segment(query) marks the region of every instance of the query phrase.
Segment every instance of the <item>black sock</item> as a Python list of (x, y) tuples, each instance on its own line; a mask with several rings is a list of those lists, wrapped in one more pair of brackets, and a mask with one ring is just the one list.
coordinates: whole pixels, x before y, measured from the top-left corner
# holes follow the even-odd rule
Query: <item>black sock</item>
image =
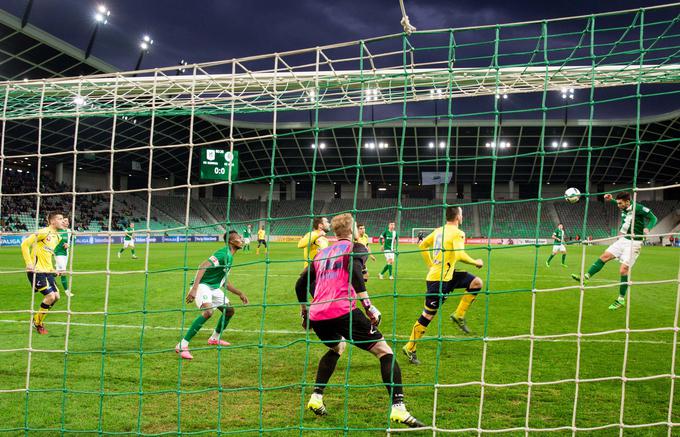
[(404, 398), (401, 371), (399, 366), (395, 359), (393, 354), (388, 354), (380, 357), (381, 372), (383, 383), (385, 382), (388, 393), (390, 394), (393, 405), (403, 403)]
[(329, 350), (320, 360), (317, 372), (316, 381), (313, 392), (317, 394), (323, 394), (325, 387), (333, 373), (336, 367), (337, 362), (340, 356), (336, 351)]

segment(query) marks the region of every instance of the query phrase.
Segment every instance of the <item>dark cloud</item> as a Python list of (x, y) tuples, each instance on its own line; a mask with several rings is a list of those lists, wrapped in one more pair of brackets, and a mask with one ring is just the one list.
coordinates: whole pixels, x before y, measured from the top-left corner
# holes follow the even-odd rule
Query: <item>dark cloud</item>
[[(400, 14), (398, 0), (297, 0), (293, 1), (233, 0), (109, 0), (108, 5), (112, 11), (111, 23), (100, 32), (94, 50), (96, 56), (123, 70), (133, 68), (138, 54), (138, 40), (145, 33), (151, 34), (155, 41), (154, 48), (145, 59), (144, 67), (175, 65), (182, 58), (193, 62), (208, 61), (290, 50), (372, 37), (400, 32)], [(613, 2), (573, 1), (568, 2), (517, 0), (510, 1), (436, 0), (406, 0), (406, 6), (412, 22), (420, 29), (459, 27), (593, 13), (605, 10), (632, 8), (662, 4), (662, 1), (620, 0)], [(30, 22), (79, 48), (85, 48), (93, 26), (92, 17), (96, 2), (77, 0), (60, 0), (55, 2), (35, 1)], [(18, 16), (23, 14), (27, 0), (0, 0), (0, 7)]]

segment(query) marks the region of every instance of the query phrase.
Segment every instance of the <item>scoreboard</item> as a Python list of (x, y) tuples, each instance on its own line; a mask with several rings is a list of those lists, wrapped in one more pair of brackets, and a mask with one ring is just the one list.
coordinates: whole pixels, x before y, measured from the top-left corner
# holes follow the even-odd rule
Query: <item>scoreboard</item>
[(233, 152), (227, 149), (210, 147), (201, 147), (200, 179), (205, 180), (236, 181), (238, 174), (238, 151), (234, 150)]

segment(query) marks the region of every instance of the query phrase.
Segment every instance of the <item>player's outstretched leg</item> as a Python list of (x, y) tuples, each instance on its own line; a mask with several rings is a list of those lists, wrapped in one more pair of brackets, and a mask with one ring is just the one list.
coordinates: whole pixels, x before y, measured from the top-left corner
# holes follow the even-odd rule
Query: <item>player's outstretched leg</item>
[(228, 325), (230, 321), (234, 314), (234, 308), (228, 304), (219, 308), (222, 314), (211, 336), (208, 341), (208, 345), (228, 346), (232, 345), (226, 341), (221, 339), (221, 335), (224, 330)]
[[(584, 284), (593, 276), (601, 270), (608, 261), (614, 258), (614, 255), (610, 254), (609, 252), (605, 251), (603, 255), (602, 255), (590, 266), (588, 270), (584, 275), (584, 281), (583, 279)], [(576, 274), (572, 274), (571, 276), (575, 281), (580, 281), (580, 275)]]
[(117, 253), (117, 257), (120, 258), (122, 254), (125, 250), (125, 248), (124, 247), (120, 249)]
[(562, 267), (569, 267), (566, 264), (566, 256), (567, 256), (566, 252), (564, 252), (561, 257), (561, 263)]
[(546, 261), (546, 267), (550, 267), (550, 263), (554, 257), (555, 255), (553, 252)]
[(212, 309), (206, 308), (200, 315), (195, 318), (182, 340), (176, 345), (175, 349), (176, 353), (180, 354), (181, 358), (189, 360), (193, 359), (193, 357), (189, 350), (189, 343), (193, 337), (197, 334), (206, 322), (212, 315)]

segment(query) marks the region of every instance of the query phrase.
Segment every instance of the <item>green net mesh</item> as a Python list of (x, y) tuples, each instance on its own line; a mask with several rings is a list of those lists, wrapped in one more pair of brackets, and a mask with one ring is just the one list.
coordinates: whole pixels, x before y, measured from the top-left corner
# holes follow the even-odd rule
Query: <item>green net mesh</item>
[[(650, 135), (666, 118), (645, 117), (646, 110), (674, 102), (678, 95), (680, 35), (678, 6), (671, 5), (616, 13), (503, 25), (414, 32), (291, 52), (195, 65), (182, 75), (176, 68), (2, 84), (1, 215), (18, 214), (31, 231), (41, 226), (45, 212), (57, 205), (77, 219), (84, 201), (94, 203), (104, 217), (77, 231), (67, 271), (74, 297), (63, 297), (45, 319), (53, 334), (38, 337), (28, 321), (40, 309), (40, 293), (28, 299), (18, 250), (3, 247), (3, 288), (13, 295), (3, 309), (0, 398), (1, 432), (9, 434), (167, 435), (180, 434), (335, 435), (414, 431), (390, 422), (390, 408), (375, 359), (354, 346), (345, 351), (325, 393), (330, 415), (319, 419), (305, 409), (324, 347), (311, 330), (300, 328), (294, 285), (305, 259), (293, 243), (312, 228), (312, 218), (350, 212), (376, 237), (393, 220), (399, 235), (392, 282), (376, 280), (383, 263), (370, 264), (369, 292), (385, 318), (381, 330), (401, 365), (408, 409), (426, 424), (426, 433), (528, 433), (540, 431), (673, 434), (677, 425), (675, 391), (679, 293), (678, 254), (650, 248), (646, 264), (630, 273), (626, 307), (613, 319), (594, 309), (621, 285), (618, 276), (583, 284), (583, 274), (603, 248), (569, 245), (572, 267), (581, 279), (578, 283), (544, 267), (556, 221), (567, 216), (569, 233), (609, 243), (619, 226), (613, 209), (597, 200), (597, 195), (632, 188), (633, 198), (676, 188), (678, 129), (670, 124), (661, 135)], [(473, 334), (460, 336), (444, 307), (418, 345), (428, 363), (410, 368), (400, 351), (422, 309), (425, 273), (414, 237), (444, 224), (446, 206), (461, 206), (470, 220), (468, 253), (486, 264), (478, 274), (485, 284), (472, 311)], [(252, 223), (252, 251), (237, 254), (228, 279), (251, 298), (247, 306), (227, 292), (237, 312), (223, 336), (234, 344), (216, 349), (204, 342), (219, 315), (210, 320), (192, 343), (193, 361), (184, 361), (173, 353), (176, 345), (200, 312), (183, 300), (199, 264), (220, 247), (215, 237), (232, 228), (241, 232)], [(201, 151), (217, 147), (239, 153), (238, 174), (219, 180), (200, 179)], [(138, 261), (115, 256), (122, 236), (121, 224), (138, 212)], [(531, 191), (520, 196), (496, 193), (523, 165)], [(72, 173), (66, 184), (46, 192), (40, 179), (63, 161)], [(435, 201), (408, 197), (409, 185), (425, 184), (423, 171), (436, 174)], [(33, 186), (12, 187), (10, 167), (23, 160), (32, 162)], [(106, 183), (83, 179), (78, 165), (96, 161)], [(602, 182), (603, 160), (618, 163), (618, 186)], [(565, 203), (562, 194), (567, 185), (581, 188), (582, 198), (576, 206)], [(133, 182), (131, 160), (142, 161), (143, 178)], [(12, 209), (20, 198), (32, 199), (29, 214)], [(258, 227), (263, 226), (267, 247), (255, 248)], [(31, 153), (16, 152), (19, 141), (33, 143)], [(294, 199), (300, 180), (309, 194), (308, 198)], [(593, 132), (600, 126), (609, 126), (611, 141)], [(565, 174), (556, 162), (566, 155), (572, 158)], [(649, 160), (655, 154), (669, 157), (660, 166)], [(465, 292), (459, 289), (447, 297), (456, 302)], [(341, 129), (352, 132), (352, 138), (336, 138)], [(521, 131), (530, 127), (539, 133), (532, 138)], [(382, 256), (377, 241), (370, 240), (375, 254)], [(56, 147), (64, 135), (72, 145)], [(488, 191), (476, 193), (477, 180)]]

